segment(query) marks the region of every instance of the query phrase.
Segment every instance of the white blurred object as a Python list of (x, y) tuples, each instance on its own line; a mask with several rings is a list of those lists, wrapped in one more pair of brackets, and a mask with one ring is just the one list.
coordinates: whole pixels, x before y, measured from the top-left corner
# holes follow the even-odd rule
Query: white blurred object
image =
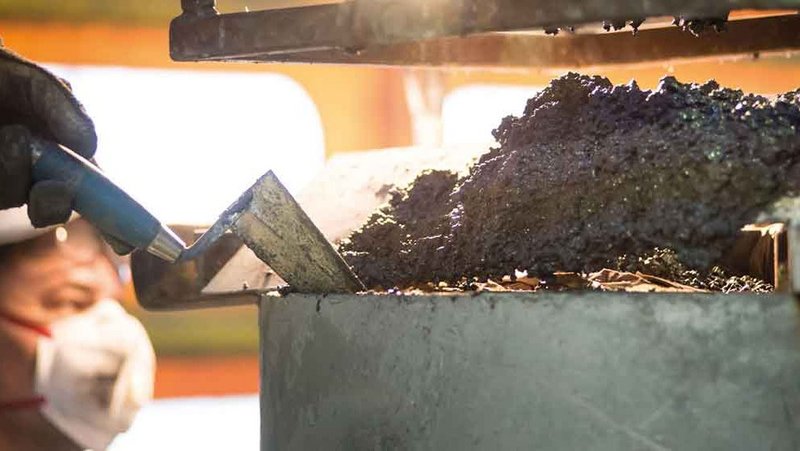
[(406, 70), (403, 78), (407, 104), (411, 119), (413, 143), (415, 146), (428, 147), (440, 147), (442, 143), (442, 107), (445, 91), (446, 73), (440, 70), (415, 68)]
[(211, 451), (225, 450), (254, 451), (259, 450), (260, 420), (258, 395), (250, 396), (234, 396), (211, 398), (188, 398), (157, 400), (144, 407), (129, 431), (119, 436), (110, 446), (109, 451), (170, 451), (174, 450)]
[(0, 210), (0, 245), (21, 242), (35, 237), (50, 229), (45, 228), (41, 229), (35, 229), (30, 222), (27, 213), (27, 206), (4, 210)]
[[(468, 167), (475, 159), (488, 150), (486, 146), (466, 145), (443, 148), (419, 147), (385, 149), (361, 152), (345, 153), (331, 157), (311, 185), (297, 197), (299, 203), (328, 239), (335, 243), (346, 237), (365, 222), (375, 210), (390, 199), (392, 190), (405, 187), (414, 181), (420, 173), (426, 170), (442, 170), (451, 171), (464, 175)], [(348, 199), (339, 203), (338, 199)]]
[(97, 159), (104, 172), (165, 223), (209, 224), (260, 176), (270, 169), (274, 170), (291, 192), (296, 193), (308, 183), (324, 162), (324, 136), (319, 114), (312, 100), (298, 83), (281, 74), (86, 67), (47, 65), (49, 69), (70, 82), (76, 95), (95, 122), (99, 141)]
[(442, 124), (443, 146), (478, 144), (489, 146), (494, 145), (495, 140), (491, 132), (499, 126), (503, 118), (510, 115), (521, 116), (529, 99), (539, 92), (541, 88), (534, 86), (482, 85), (473, 85), (459, 88), (454, 90), (444, 98), (442, 110)]
[(155, 373), (155, 354), (143, 326), (114, 300), (102, 300), (85, 312), (57, 321), (50, 327), (52, 337), (40, 337), (37, 343), (35, 377), (35, 391), (46, 400), (40, 412), (55, 426), (79, 445), (98, 451), (106, 449), (117, 434), (128, 430), (141, 407), (152, 399)]
[[(59, 226), (55, 226), (40, 228), (34, 228), (30, 221), (27, 212), (27, 206), (4, 210), (0, 210), (0, 245), (16, 243), (32, 239), (52, 230)], [(71, 221), (80, 217), (73, 213), (69, 220)]]

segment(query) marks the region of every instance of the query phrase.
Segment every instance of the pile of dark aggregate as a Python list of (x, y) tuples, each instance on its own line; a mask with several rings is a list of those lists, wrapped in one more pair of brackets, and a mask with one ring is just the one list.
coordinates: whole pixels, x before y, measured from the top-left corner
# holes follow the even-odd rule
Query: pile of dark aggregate
[(774, 285), (751, 275), (733, 275), (722, 266), (716, 265), (705, 271), (687, 268), (673, 250), (656, 248), (651, 251), (640, 256), (627, 255), (618, 257), (614, 269), (627, 272), (641, 272), (692, 287), (712, 291), (718, 291), (726, 293), (748, 292), (767, 293), (774, 291)]
[(685, 269), (707, 275), (734, 241), (740, 227), (753, 221), (762, 208), (783, 195), (796, 193), (800, 185), (800, 89), (772, 99), (723, 88), (712, 81), (705, 84), (683, 84), (667, 76), (654, 91), (642, 90), (634, 83), (614, 87), (607, 79), (570, 73), (556, 80), (528, 102), (522, 117), (506, 117), (493, 133), (500, 146), (486, 152), (463, 178), (442, 170), (423, 173), (409, 188), (395, 192), (389, 203), (339, 246), (342, 254), (369, 288), (388, 288), (429, 281), (452, 281), (475, 277), (482, 280), (522, 270), (531, 275), (546, 275), (558, 271), (590, 272), (619, 263), (618, 256), (645, 256), (656, 248), (672, 250)]

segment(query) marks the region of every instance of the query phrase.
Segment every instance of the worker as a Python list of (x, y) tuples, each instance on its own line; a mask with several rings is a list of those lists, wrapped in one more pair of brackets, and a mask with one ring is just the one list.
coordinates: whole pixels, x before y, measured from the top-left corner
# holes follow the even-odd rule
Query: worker
[(141, 324), (123, 310), (114, 299), (120, 286), (108, 247), (92, 226), (80, 220), (55, 228), (46, 227), (68, 222), (72, 213), (72, 194), (70, 185), (57, 181), (31, 182), (31, 138), (40, 137), (60, 143), (88, 159), (94, 156), (97, 141), (93, 123), (73, 94), (68, 84), (43, 68), (4, 49), (0, 49), (0, 230), (0, 450), (38, 450), (105, 449), (117, 434), (127, 429), (142, 403), (152, 396), (154, 366), (155, 362), (152, 347)]
[[(0, 387), (0, 449), (35, 450), (105, 449), (117, 434), (127, 430), (140, 407), (152, 397), (155, 359), (151, 344), (141, 324), (123, 310), (115, 299), (121, 288), (114, 262), (115, 256), (92, 226), (82, 220), (76, 220), (23, 242), (0, 245)], [(0, 240), (4, 235), (0, 226)]]

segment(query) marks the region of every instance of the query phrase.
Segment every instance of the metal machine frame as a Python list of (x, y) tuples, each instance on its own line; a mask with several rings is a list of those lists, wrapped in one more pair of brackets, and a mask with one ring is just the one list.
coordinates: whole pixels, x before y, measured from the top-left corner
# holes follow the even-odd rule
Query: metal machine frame
[[(152, 310), (255, 304), (260, 306), (262, 449), (487, 449), (800, 449), (800, 308), (800, 199), (788, 199), (779, 213), (765, 219), (787, 224), (787, 257), (775, 245), (776, 274), (783, 274), (782, 291), (771, 295), (578, 293), (467, 293), (415, 296), (378, 294), (345, 295), (280, 293), (268, 267), (248, 264), (235, 235), (228, 235), (200, 259), (174, 267), (140, 254), (133, 258), (133, 274), (140, 303)], [(214, 0), (182, 0), (183, 13), (170, 24), (170, 53), (177, 61), (230, 61), (445, 66), (537, 67), (578, 67), (712, 56), (737, 57), (800, 50), (799, 0), (362, 0), (275, 10), (218, 14)], [(714, 18), (742, 9), (792, 9), (773, 16), (749, 12), (728, 23), (728, 32), (697, 37), (661, 21), (638, 32), (586, 32), (580, 26), (608, 21), (615, 27), (650, 17)], [(534, 30), (577, 27), (554, 38)], [(194, 230), (186, 229), (183, 237), (190, 241)], [(776, 267), (788, 259), (788, 269)]]
[[(141, 302), (149, 309), (161, 310), (160, 298), (181, 297), (182, 304), (168, 303), (172, 309), (251, 304), (259, 305), (261, 391), (261, 446), (262, 450), (335, 448), (354, 449), (470, 449), (501, 448), (647, 450), (686, 449), (759, 449), (794, 450), (800, 442), (800, 337), (800, 307), (796, 295), (786, 292), (768, 295), (707, 293), (679, 294), (574, 292), (560, 293), (456, 293), (418, 296), (383, 294), (339, 295), (288, 293), (241, 284), (250, 275), (235, 271), (237, 277), (209, 283), (224, 267), (237, 264), (229, 258), (240, 244), (235, 235), (229, 235), (191, 268), (147, 267), (159, 261), (140, 253), (134, 257), (134, 273)], [(789, 278), (795, 293), (800, 285), (800, 226), (788, 228)], [(207, 289), (214, 284), (220, 292)]]
[[(657, 1), (625, 0), (603, 1), (567, 0), (555, 2), (540, 0), (350, 0), (340, 3), (228, 14), (218, 14), (214, 0), (182, 0), (183, 14), (172, 21), (170, 29), (170, 53), (176, 61), (230, 61), (443, 66), (540, 67), (579, 67), (707, 56), (737, 56), (800, 50), (800, 17), (790, 12), (800, 8), (798, 0), (717, 0), (709, 1), (679, 0)], [(729, 11), (747, 9), (752, 11), (731, 18), (729, 32), (697, 38), (663, 21), (664, 17), (704, 18), (727, 17)], [(638, 33), (603, 33), (599, 24), (603, 22), (614, 28), (655, 16), (657, 28), (647, 28), (647, 21)], [(560, 28), (579, 32), (565, 32), (556, 37), (543, 35), (542, 29), (553, 31)], [(765, 10), (782, 10), (783, 16), (762, 16)]]

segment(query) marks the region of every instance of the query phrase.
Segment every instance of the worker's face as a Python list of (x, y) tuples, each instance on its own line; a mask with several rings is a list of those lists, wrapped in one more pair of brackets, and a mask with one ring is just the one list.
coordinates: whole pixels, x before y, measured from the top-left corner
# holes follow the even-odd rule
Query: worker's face
[(35, 324), (46, 325), (66, 316), (83, 311), (95, 304), (98, 300), (117, 296), (120, 286), (114, 269), (104, 253), (102, 242), (91, 227), (83, 221), (77, 221), (64, 228), (60, 228), (26, 245), (12, 251), (0, 269), (0, 312)]
[[(115, 297), (120, 287), (114, 268), (104, 253), (102, 243), (87, 223), (77, 221), (64, 228), (49, 233), (33, 241), (16, 246), (0, 261), (0, 367), (0, 407), (4, 401), (36, 398), (34, 383), (36, 345), (41, 335), (34, 330), (4, 319), (10, 317), (28, 324), (45, 328), (57, 320), (85, 310), (104, 298)], [(43, 449), (66, 450), (79, 449), (70, 440), (51, 425), (36, 408), (0, 409), (0, 449)]]

